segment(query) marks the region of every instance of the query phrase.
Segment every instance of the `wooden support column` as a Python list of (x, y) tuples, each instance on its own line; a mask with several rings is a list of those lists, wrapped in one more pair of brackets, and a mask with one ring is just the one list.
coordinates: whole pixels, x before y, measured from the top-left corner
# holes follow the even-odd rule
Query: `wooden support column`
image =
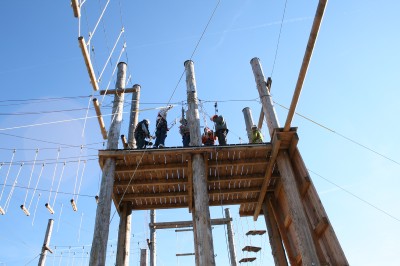
[(192, 208), (192, 212), (193, 228), (194, 243), (195, 259), (195, 264), (196, 266), (200, 266), (199, 263), (199, 255), (198, 246), (197, 233), (195, 219), (195, 210), (196, 209)]
[(133, 85), (133, 89), (135, 89), (132, 93), (132, 98), (130, 116), (128, 136), (128, 147), (132, 149), (136, 148), (136, 141), (134, 135), (134, 131), (137, 124), (138, 124), (139, 108), (140, 92), (141, 86), (137, 84)]
[[(149, 247), (150, 253), (150, 266), (156, 266), (156, 231), (153, 226), (152, 228), (150, 225), (150, 243)], [(155, 210), (150, 210), (150, 223), (153, 224), (156, 222), (156, 216), (155, 218), (156, 212)]]
[(46, 259), (47, 251), (51, 251), (49, 252), (54, 253), (49, 249), (50, 242), (53, 226), (54, 221), (53, 219), (49, 219), (47, 228), (45, 236), (44, 241), (42, 248), (38, 265), (40, 266), (44, 266), (46, 261)]
[[(197, 236), (198, 261), (199, 265), (204, 265), (211, 266), (215, 265), (214, 251), (213, 247), (212, 232), (210, 218), (209, 203), (207, 185), (207, 177), (205, 169), (205, 162), (202, 154), (192, 154), (192, 161), (193, 186), (194, 194), (194, 221), (196, 229), (195, 232)], [(184, 64), (186, 71), (187, 97), (188, 107), (188, 122), (190, 129), (190, 135), (191, 137), (190, 146), (201, 146), (200, 117), (199, 119), (198, 103), (195, 78), (193, 61), (187, 60)]]
[[(309, 227), (307, 218), (302, 203), (301, 197), (296, 185), (295, 176), (287, 151), (279, 151), (276, 160), (281, 176), (284, 192), (287, 199), (289, 211), (296, 235), (298, 246), (302, 259), (302, 265), (319, 265), (319, 261), (314, 243), (312, 237), (312, 233)], [(260, 98), (261, 98), (264, 114), (267, 119), (267, 123), (271, 138), (275, 129), (279, 127), (279, 123), (273, 106), (273, 102), (268, 90), (267, 89), (267, 84), (262, 69), (261, 64), (258, 58), (253, 58), (250, 63), (252, 67)], [(260, 193), (260, 197), (258, 202), (264, 201), (265, 194)]]
[(120, 219), (118, 235), (118, 243), (117, 250), (116, 265), (129, 266), (130, 246), (131, 223), (131, 217), (132, 211), (131, 204), (127, 202), (122, 202), (120, 208)]
[(277, 223), (274, 216), (271, 204), (268, 204), (269, 198), (268, 194), (262, 206), (263, 211), (267, 227), (269, 239), (271, 247), (272, 254), (274, 258), (275, 266), (287, 266), (288, 264), (286, 258), (285, 251), (283, 247), (281, 235), (280, 235)]
[(147, 266), (147, 249), (141, 249), (140, 252), (141, 250), (140, 255), (140, 266)]
[(249, 107), (245, 107), (242, 111), (243, 113), (246, 127), (246, 131), (248, 136), (249, 143), (251, 143), (252, 139), (252, 131), (253, 121), (251, 109)]
[[(104, 163), (99, 198), (99, 202), (97, 206), (95, 225), (92, 243), (89, 265), (96, 266), (101, 265), (105, 265), (106, 259), (107, 243), (108, 239), (111, 208), (111, 204), (115, 172), (115, 158), (107, 158)], [(122, 121), (122, 115), (124, 99), (124, 93), (119, 94), (115, 94), (112, 111), (112, 117), (108, 137), (107, 149), (111, 150), (114, 149), (118, 149), (118, 142), (120, 134), (120, 130)], [(117, 76), (116, 89), (124, 88), (126, 76), (126, 63), (120, 62), (118, 65), (118, 71)]]
[[(235, 249), (234, 236), (232, 224), (230, 221), (227, 224), (227, 232), (228, 236), (229, 248), (230, 256), (231, 266), (237, 266)], [(225, 218), (229, 220), (231, 219), (229, 208), (225, 208)]]

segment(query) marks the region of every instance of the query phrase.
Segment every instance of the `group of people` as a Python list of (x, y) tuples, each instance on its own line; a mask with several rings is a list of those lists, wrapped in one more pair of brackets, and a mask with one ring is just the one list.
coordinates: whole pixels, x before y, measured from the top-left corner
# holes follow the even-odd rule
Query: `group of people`
[[(156, 121), (156, 130), (154, 138), (150, 133), (149, 126), (150, 122), (147, 118), (137, 124), (134, 133), (136, 144), (138, 149), (143, 149), (149, 146), (153, 145), (153, 148), (163, 148), (165, 145), (165, 140), (167, 136), (167, 132), (169, 131), (168, 125), (166, 117), (168, 112), (173, 106), (169, 106), (164, 108), (158, 113)], [(219, 145), (227, 145), (227, 135), (229, 131), (225, 120), (222, 115), (215, 115), (210, 118), (213, 123), (214, 121), (215, 131), (206, 126), (202, 135), (202, 144), (205, 146), (211, 146), (215, 145), (215, 141), (218, 140)], [(183, 147), (188, 147), (190, 144), (190, 128), (187, 120), (183, 116), (180, 122), (179, 133), (181, 134), (182, 138)], [(252, 136), (251, 143), (263, 143), (263, 137), (256, 125), (252, 125)], [(154, 146), (151, 140), (155, 138)]]

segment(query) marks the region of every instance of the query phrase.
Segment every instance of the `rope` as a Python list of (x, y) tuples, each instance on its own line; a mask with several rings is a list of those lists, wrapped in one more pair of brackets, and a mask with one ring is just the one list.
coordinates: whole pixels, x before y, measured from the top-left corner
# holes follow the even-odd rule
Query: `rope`
[(4, 192), (4, 191), (8, 178), (10, 171), (14, 158), (16, 151), (15, 149), (14, 149), (11, 160), (9, 166), (6, 176), (3, 186), (2, 191), (0, 195), (0, 203)]
[(30, 203), (28, 207), (28, 211), (29, 210), (33, 200), (35, 194), (37, 189), (37, 187), (39, 183), (40, 179), (42, 175), (45, 164), (43, 162), (42, 166), (37, 182), (34, 190), (32, 196)]
[(56, 192), (53, 202), (52, 206), (55, 206), (56, 198), (58, 194), (58, 192), (60, 185), (63, 175), (66, 164), (65, 162), (64, 162), (60, 177)]
[(32, 167), (31, 173), (30, 174), (29, 183), (28, 181), (28, 186), (25, 197), (23, 205), (27, 204), (26, 203), (27, 197), (28, 197), (29, 189), (31, 181), (33, 174), (33, 173), (35, 166), (36, 160), (38, 155), (39, 149), (37, 149), (36, 152), (34, 160)]
[(284, 19), (285, 15), (286, 8), (287, 2), (287, 0), (285, 2), (285, 4), (284, 9), (281, 22), (280, 27), (277, 43), (274, 59), (271, 73), (271, 78), (272, 78), (274, 70), (276, 60), (279, 46), (280, 40), (282, 29)]
[(61, 216), (63, 209), (63, 202), (61, 205), (61, 208), (58, 221), (57, 229), (57, 233), (58, 233), (60, 224), (61, 222)]
[(84, 213), (82, 211), (80, 224), (79, 228), (78, 233), (78, 242), (77, 240), (78, 244), (80, 241), (80, 237), (82, 224), (83, 218)]
[(93, 97), (93, 92), (91, 96), (89, 99), (88, 104), (86, 110), (85, 118), (83, 127), (82, 131), (82, 135), (80, 136), (84, 137), (84, 133), (85, 131), (86, 125), (88, 114), (90, 107), (91, 102)]
[(36, 218), (36, 213), (39, 201), (41, 197), (41, 192), (40, 194), (39, 192), (38, 197), (35, 208), (33, 217), (32, 222), (32, 228), (34, 226), (35, 216)]
[(84, 161), (84, 164), (81, 174), (80, 182), (76, 196), (76, 205), (78, 202), (78, 200), (81, 188), (83, 178), (86, 166), (86, 161)]
[(58, 163), (60, 152), (60, 148), (58, 148), (57, 157), (54, 170), (53, 174), (52, 179), (50, 190), (49, 196), (48, 203), (50, 203), (51, 197), (52, 192), (55, 178), (56, 171), (57, 169)]
[(15, 185), (17, 184), (18, 180), (18, 178), (22, 169), (23, 164), (21, 164), (18, 172), (11, 189), (5, 204), (4, 209), (7, 212), (11, 199), (12, 196), (15, 189)]
[(91, 35), (87, 42), (90, 43), (91, 40), (101, 20), (110, 1), (111, 0), (108, 0), (98, 20), (95, 26), (93, 32), (92, 30)]
[(74, 190), (74, 195), (75, 195), (77, 183), (78, 181), (78, 177), (80, 165), (82, 152), (82, 145), (81, 147), (80, 154), (79, 156), (77, 168), (75, 181)]

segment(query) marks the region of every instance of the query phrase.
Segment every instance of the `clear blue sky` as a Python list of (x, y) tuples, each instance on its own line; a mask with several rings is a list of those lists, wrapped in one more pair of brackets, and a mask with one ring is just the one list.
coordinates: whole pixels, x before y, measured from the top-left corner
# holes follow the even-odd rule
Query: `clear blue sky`
[[(92, 239), (96, 206), (94, 198), (98, 191), (101, 172), (96, 159), (97, 150), (103, 148), (101, 135), (93, 109), (86, 114), (89, 99), (93, 92), (77, 40), (80, 34), (88, 40), (107, 1), (87, 0), (83, 6), (80, 28), (68, 1), (1, 1), (0, 6), (0, 78), (1, 82), (0, 117), (0, 163), (5, 162), (0, 171), (0, 206), (4, 207), (10, 198), (6, 215), (0, 217), (0, 265), (36, 265), (49, 217), (55, 220), (51, 246), (56, 252), (48, 257), (48, 265), (86, 265)], [(350, 265), (398, 265), (397, 253), (400, 247), (400, 195), (398, 123), (400, 89), (400, 34), (400, 3), (396, 1), (329, 1), (298, 106), (296, 111), (314, 122), (296, 115), (291, 125), (298, 127), (300, 150)], [(204, 102), (204, 112), (209, 115), (214, 113), (214, 102), (218, 101), (219, 113), (225, 115), (230, 129), (228, 143), (237, 143), (247, 140), (242, 108), (252, 108), (254, 120), (258, 121), (260, 105), (250, 64), (252, 57), (260, 57), (265, 75), (273, 78), (272, 95), (281, 124), (285, 122), (287, 111), (279, 105), (289, 107), (318, 1), (287, 1), (278, 50), (277, 45), (285, 1), (235, 0), (221, 1), (193, 57), (199, 98)], [(124, 41), (127, 47), (120, 60), (127, 62), (131, 79), (128, 86), (138, 83), (142, 86), (141, 108), (151, 109), (141, 113), (139, 118), (150, 118), (154, 130), (155, 109), (169, 102), (177, 105), (167, 116), (171, 122), (180, 116), (180, 103), (186, 100), (185, 77), (180, 81), (184, 61), (190, 58), (218, 1), (131, 1), (117, 0), (109, 3), (104, 16), (93, 35), (95, 73), (99, 76), (122, 27), (125, 29), (100, 82), (101, 89), (114, 88), (116, 78), (112, 74)], [(192, 235), (167, 230), (158, 232), (157, 265), (194, 265), (193, 257), (176, 259), (175, 253), (193, 252)], [(252, 265), (274, 265), (267, 237), (250, 239), (244, 235), (248, 230), (266, 228), (263, 219), (253, 222), (252, 218), (239, 219), (237, 207), (231, 205), (238, 259), (248, 255), (240, 251), (246, 245), (260, 245), (264, 248)], [(131, 265), (139, 265), (139, 248), (146, 248), (149, 218), (147, 210), (133, 213), (133, 221)], [(223, 227), (214, 227), (213, 232), (217, 265), (228, 265), (227, 250)], [(115, 260), (118, 218), (116, 214), (111, 223), (106, 265), (113, 265)], [(186, 209), (157, 212), (157, 221), (190, 220), (191, 216)], [(54, 207), (55, 214), (51, 216), (43, 204), (54, 201), (54, 192), (49, 196), (49, 190), (56, 190), (63, 167), (62, 161), (67, 161)], [(167, 146), (181, 145), (177, 125), (169, 133), (166, 142)], [(69, 201), (79, 189), (78, 212), (73, 212)], [(103, 114), (109, 115), (112, 98), (106, 97), (102, 105)], [(18, 206), (24, 203), (30, 206), (31, 217), (26, 217)], [(220, 218), (224, 212), (221, 207), (211, 209), (212, 218)], [(125, 114), (121, 133), (127, 134), (129, 116)], [(11, 187), (18, 175), (17, 186), (11, 196)], [(35, 192), (34, 188), (39, 178), (43, 161), (45, 165)], [(61, 147), (58, 164), (56, 160), (59, 143)], [(110, 117), (105, 115), (106, 127), (110, 125)], [(40, 150), (33, 168), (36, 148)], [(18, 177), (21, 160), (25, 162)]]

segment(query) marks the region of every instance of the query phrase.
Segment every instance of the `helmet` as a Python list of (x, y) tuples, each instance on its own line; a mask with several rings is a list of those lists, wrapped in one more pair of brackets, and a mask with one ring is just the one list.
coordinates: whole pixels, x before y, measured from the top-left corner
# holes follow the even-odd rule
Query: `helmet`
[(218, 117), (218, 115), (215, 115), (211, 117), (211, 119), (212, 121)]
[(253, 129), (257, 129), (257, 127), (258, 126), (254, 125), (250, 128)]
[(142, 121), (148, 125), (150, 124), (150, 121), (147, 119), (145, 119)]

